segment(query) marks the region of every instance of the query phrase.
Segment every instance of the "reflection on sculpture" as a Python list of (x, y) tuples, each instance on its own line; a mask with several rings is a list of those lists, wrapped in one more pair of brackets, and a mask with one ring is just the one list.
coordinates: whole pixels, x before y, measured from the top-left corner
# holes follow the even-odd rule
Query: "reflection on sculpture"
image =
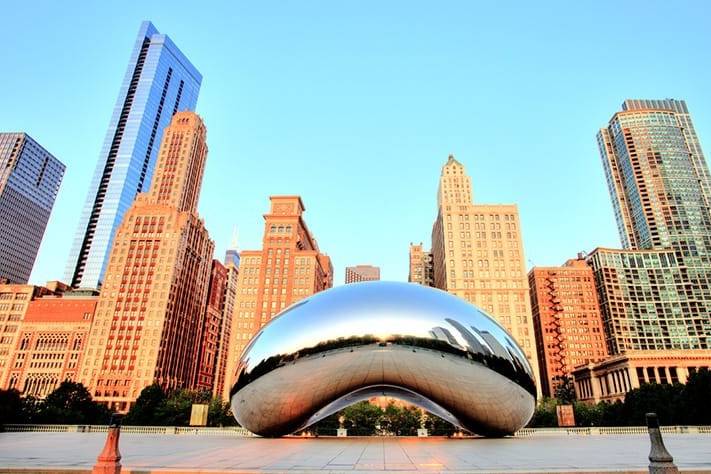
[(473, 433), (490, 436), (510, 435), (526, 424), (534, 412), (536, 391), (532, 370), (521, 349), (500, 325), (478, 308), (443, 291), (414, 284), (379, 281), (345, 285), (316, 294), (289, 307), (258, 332), (240, 357), (237, 381), (231, 391), (232, 410), (239, 424), (261, 436), (278, 437), (300, 430), (353, 403), (379, 395), (395, 396), (415, 404)]

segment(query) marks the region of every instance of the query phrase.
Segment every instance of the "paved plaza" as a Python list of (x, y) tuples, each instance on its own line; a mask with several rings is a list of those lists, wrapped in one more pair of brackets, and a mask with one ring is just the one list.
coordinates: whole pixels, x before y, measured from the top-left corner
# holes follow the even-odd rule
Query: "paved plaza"
[[(329, 438), (309, 439), (291, 438), (275, 439), (182, 435), (122, 435), (120, 447), (124, 472), (231, 472), (375, 472), (379, 471), (424, 472), (647, 472), (649, 445), (648, 436), (539, 436), (527, 438), (488, 439), (400, 438)], [(106, 435), (99, 433), (0, 433), (0, 472), (40, 469), (68, 469), (74, 471), (90, 469), (103, 445)], [(711, 472), (711, 435), (666, 435), (665, 442), (680, 469), (693, 472)]]

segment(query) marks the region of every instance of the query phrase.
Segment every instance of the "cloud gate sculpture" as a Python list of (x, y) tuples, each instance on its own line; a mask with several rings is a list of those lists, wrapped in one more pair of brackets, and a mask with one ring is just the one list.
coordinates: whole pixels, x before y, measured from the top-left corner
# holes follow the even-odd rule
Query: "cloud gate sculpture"
[(379, 281), (344, 285), (316, 294), (289, 307), (260, 330), (250, 342), (240, 358), (237, 381), (231, 391), (232, 410), (240, 425), (254, 433), (268, 437), (279, 437), (302, 429), (356, 402), (380, 395), (394, 396), (414, 404), (466, 430), (485, 436), (501, 436), (514, 433), (528, 422), (534, 412), (536, 391), (532, 370), (525, 356), (514, 340), (497, 322), (476, 307), (443, 291), (414, 284)]

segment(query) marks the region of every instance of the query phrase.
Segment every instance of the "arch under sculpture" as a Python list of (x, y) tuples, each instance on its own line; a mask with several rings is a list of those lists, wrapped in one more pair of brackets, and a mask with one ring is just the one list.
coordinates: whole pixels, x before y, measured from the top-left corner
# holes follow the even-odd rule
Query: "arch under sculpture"
[(388, 395), (406, 400), (466, 430), (485, 436), (502, 436), (514, 433), (528, 422), (534, 412), (536, 392), (532, 370), (524, 354), (510, 335), (495, 321), (481, 310), (461, 299), (439, 290), (414, 284), (379, 281), (344, 285), (316, 294), (289, 307), (262, 328), (250, 342), (240, 358), (237, 380), (231, 391), (232, 410), (240, 425), (256, 434), (267, 437), (279, 437), (302, 429), (354, 403), (379, 395)]

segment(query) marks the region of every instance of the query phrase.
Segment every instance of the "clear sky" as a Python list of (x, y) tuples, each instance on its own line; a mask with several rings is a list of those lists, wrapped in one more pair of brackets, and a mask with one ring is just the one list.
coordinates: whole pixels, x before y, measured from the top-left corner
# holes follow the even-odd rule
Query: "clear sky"
[(140, 22), (147, 18), (172, 39), (204, 76), (197, 109), (208, 126), (209, 154), (199, 208), (222, 259), (234, 225), (239, 227), (241, 249), (259, 249), (269, 194), (301, 194), (306, 207), (305, 219), (323, 251), (333, 256), (336, 284), (343, 283), (344, 266), (367, 263), (381, 266), (383, 279), (407, 280), (409, 242), (429, 241), (436, 208), (438, 174), (449, 153), (454, 153), (472, 176), (475, 202), (518, 204), (528, 265), (555, 265), (596, 246), (620, 246), (594, 135), (627, 98), (677, 98), (687, 100), (705, 151), (711, 155), (711, 26), (711, 3), (704, 1), (475, 2), (357, 1), (299, 1), (219, 2), (14, 2), (3, 7), (0, 35), (0, 131), (26, 131), (68, 166), (31, 280), (36, 283), (63, 277), (67, 256)]

